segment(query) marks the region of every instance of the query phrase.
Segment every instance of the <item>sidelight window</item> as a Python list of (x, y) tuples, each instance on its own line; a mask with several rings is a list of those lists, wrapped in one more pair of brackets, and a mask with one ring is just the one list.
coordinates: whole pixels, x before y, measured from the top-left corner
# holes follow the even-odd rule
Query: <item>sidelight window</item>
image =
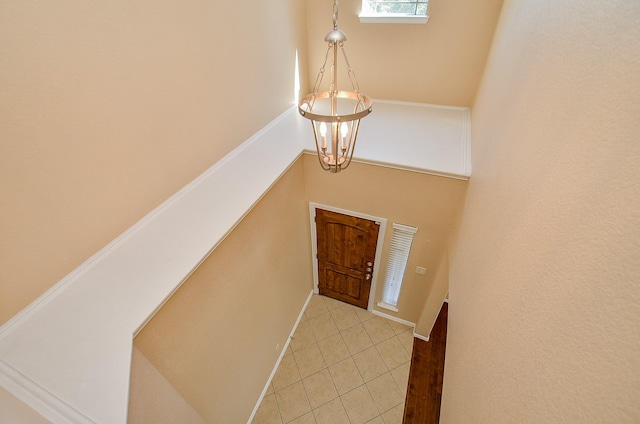
[(417, 228), (395, 223), (393, 223), (393, 231), (387, 268), (382, 293), (381, 301), (378, 306), (397, 311), (397, 306), (401, 287), (414, 235), (417, 232)]

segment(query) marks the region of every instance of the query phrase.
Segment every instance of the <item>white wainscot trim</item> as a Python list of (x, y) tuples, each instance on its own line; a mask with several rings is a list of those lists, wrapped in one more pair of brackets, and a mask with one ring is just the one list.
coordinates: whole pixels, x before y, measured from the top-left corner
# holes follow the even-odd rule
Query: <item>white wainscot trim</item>
[[(126, 423), (133, 337), (303, 152), (315, 149), (308, 121), (298, 115), (296, 107), (289, 109), (165, 202), (71, 273), (0, 328), (0, 385), (53, 423)], [(469, 143), (469, 109), (395, 102), (375, 101), (373, 114), (362, 123), (355, 160), (390, 167), (466, 179), (470, 176)]]

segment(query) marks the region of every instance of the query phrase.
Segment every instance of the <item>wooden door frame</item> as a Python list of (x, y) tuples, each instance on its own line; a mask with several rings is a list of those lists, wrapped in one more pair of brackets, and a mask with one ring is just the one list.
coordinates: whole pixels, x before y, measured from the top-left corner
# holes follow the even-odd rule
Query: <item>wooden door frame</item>
[(386, 229), (387, 219), (347, 210), (317, 203), (309, 202), (310, 220), (312, 255), (313, 276), (314, 284), (313, 293), (319, 294), (318, 262), (317, 257), (317, 235), (315, 219), (316, 213), (316, 209), (321, 209), (333, 212), (373, 221), (380, 223), (377, 242), (374, 262), (374, 266), (367, 310), (372, 311), (373, 309), (378, 277), (378, 271), (380, 267), (383, 245)]

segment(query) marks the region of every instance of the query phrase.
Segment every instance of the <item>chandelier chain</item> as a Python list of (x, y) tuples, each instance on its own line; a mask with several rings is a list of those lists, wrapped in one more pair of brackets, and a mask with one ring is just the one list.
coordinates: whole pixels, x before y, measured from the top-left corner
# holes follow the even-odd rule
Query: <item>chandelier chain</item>
[(333, 25), (335, 31), (338, 27), (338, 0), (334, 0), (333, 17)]
[(340, 46), (345, 62), (347, 66), (348, 76), (351, 82), (354, 92), (358, 94), (360, 93), (359, 86), (357, 80), (355, 76), (355, 73), (351, 67), (347, 57), (346, 52), (341, 44)]

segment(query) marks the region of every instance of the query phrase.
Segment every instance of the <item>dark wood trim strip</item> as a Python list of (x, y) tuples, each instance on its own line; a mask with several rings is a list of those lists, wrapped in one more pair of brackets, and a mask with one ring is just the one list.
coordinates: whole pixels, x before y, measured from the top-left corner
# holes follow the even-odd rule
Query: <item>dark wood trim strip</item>
[(444, 303), (427, 342), (414, 337), (412, 358), (405, 407), (403, 424), (438, 424), (440, 415), (446, 343), (448, 304)]

